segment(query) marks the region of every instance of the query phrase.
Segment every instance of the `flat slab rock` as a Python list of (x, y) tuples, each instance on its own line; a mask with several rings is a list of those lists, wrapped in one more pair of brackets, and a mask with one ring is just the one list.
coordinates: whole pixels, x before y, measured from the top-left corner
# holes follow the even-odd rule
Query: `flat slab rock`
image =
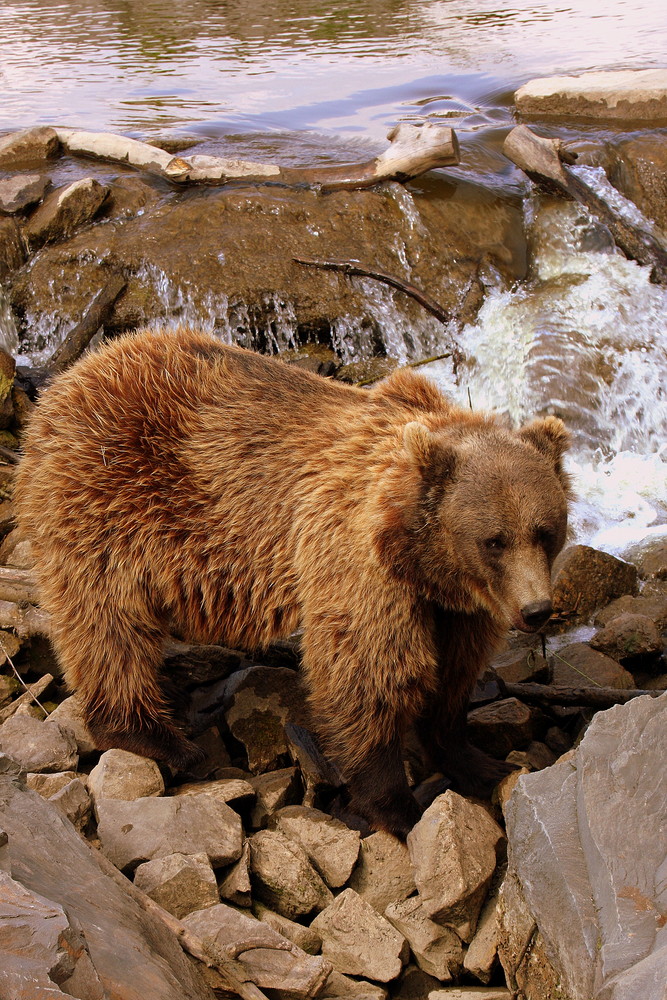
[(311, 862), (330, 888), (338, 888), (345, 884), (349, 878), (359, 855), (360, 834), (339, 821), (317, 809), (296, 805), (283, 807), (272, 817), (270, 825), (301, 845), (306, 852)]
[(278, 831), (261, 830), (250, 838), (250, 871), (254, 895), (268, 906), (289, 919), (295, 919), (323, 909), (333, 900), (332, 893), (312, 866), (304, 849), (297, 843)]
[[(667, 694), (655, 699), (643, 697), (595, 715), (578, 749), (546, 771), (522, 776), (506, 808), (509, 848), (508, 889), (503, 885), (501, 897), (511, 896), (515, 882), (543, 939), (546, 952), (564, 993), (573, 1000), (632, 1000), (664, 997), (667, 945), (665, 874), (667, 870), (665, 827), (667, 820), (667, 782), (664, 765), (664, 735), (667, 722)], [(541, 1000), (545, 986), (537, 983), (527, 1000)], [(512, 910), (505, 917), (506, 924), (517, 923)]]
[[(212, 1000), (212, 994), (198, 979), (197, 974), (172, 933), (139, 906), (136, 890), (103, 856), (82, 839), (52, 804), (22, 783), (18, 767), (3, 755), (0, 759), (0, 825), (8, 840), (0, 849), (0, 866), (29, 892), (64, 910), (85, 941), (95, 971), (105, 991), (105, 1000), (146, 1000), (154, 997), (163, 1000)], [(97, 1000), (95, 994), (72, 990), (70, 994)], [(33, 1000), (38, 995), (34, 989), (25, 1000)]]
[(533, 117), (538, 115), (630, 120), (660, 122), (667, 123), (667, 70), (662, 69), (591, 72), (575, 76), (557, 76), (530, 80), (515, 93), (515, 103), (521, 115)]
[(15, 759), (27, 772), (58, 772), (76, 769), (78, 761), (78, 752), (76, 743), (70, 731), (62, 728), (55, 722), (41, 721), (29, 715), (13, 715), (0, 726), (0, 751)]
[(132, 800), (145, 797), (163, 795), (165, 790), (164, 781), (158, 766), (155, 761), (121, 749), (111, 749), (102, 754), (97, 764), (90, 772), (88, 784), (89, 790), (95, 801), (105, 798)]
[(214, 867), (230, 864), (241, 856), (243, 841), (242, 820), (229, 806), (205, 794), (164, 798), (146, 797), (130, 801), (115, 799), (102, 799), (97, 802), (98, 832), (102, 851), (118, 869), (131, 869), (140, 863), (174, 853), (191, 854), (205, 853)]

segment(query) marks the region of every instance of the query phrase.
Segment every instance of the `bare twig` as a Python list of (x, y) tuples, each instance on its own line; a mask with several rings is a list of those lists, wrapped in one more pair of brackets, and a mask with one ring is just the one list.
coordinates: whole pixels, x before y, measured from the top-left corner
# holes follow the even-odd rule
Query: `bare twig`
[(36, 577), (31, 570), (16, 567), (0, 566), (0, 601), (37, 604), (39, 600)]
[(15, 666), (7, 657), (20, 682), (25, 689), (25, 693), (21, 695), (0, 711), (0, 724), (4, 723), (7, 719), (14, 715), (20, 707), (33, 701), (48, 715), (48, 713), (37, 699), (48, 687), (52, 683), (54, 679), (52, 675), (48, 673), (43, 675), (39, 680), (30, 685), (26, 685), (16, 670)]

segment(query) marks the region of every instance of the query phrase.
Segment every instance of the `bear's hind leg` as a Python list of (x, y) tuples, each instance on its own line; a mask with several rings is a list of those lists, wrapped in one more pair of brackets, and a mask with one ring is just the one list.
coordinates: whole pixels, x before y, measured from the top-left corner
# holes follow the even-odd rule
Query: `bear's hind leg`
[(85, 617), (70, 618), (55, 630), (54, 643), (58, 657), (63, 666), (68, 686), (79, 695), (86, 724), (99, 750), (118, 748), (161, 761), (183, 771), (203, 759), (203, 752), (174, 725), (158, 681), (158, 672), (162, 659), (162, 631), (150, 624), (133, 622), (121, 614), (98, 606), (94, 611), (89, 608)]

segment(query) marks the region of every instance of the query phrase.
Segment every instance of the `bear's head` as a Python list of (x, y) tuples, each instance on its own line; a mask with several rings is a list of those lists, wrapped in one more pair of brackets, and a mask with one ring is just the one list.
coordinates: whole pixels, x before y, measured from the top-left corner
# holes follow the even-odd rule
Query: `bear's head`
[(385, 509), (385, 529), (376, 536), (379, 555), (395, 574), (407, 580), (431, 599), (452, 610), (467, 612), (487, 610), (503, 629), (511, 625), (529, 633), (540, 627), (551, 615), (551, 567), (566, 538), (569, 482), (562, 468), (562, 457), (570, 439), (561, 420), (551, 417), (536, 420), (518, 431), (509, 431), (490, 418), (470, 415), (432, 430), (419, 421), (405, 425), (395, 485)]

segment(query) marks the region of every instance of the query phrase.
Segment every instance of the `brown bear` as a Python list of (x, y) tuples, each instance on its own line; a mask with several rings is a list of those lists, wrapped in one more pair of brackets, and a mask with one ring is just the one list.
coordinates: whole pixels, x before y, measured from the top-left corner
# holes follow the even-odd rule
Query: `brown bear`
[(340, 384), (188, 329), (126, 335), (81, 360), (45, 390), (28, 431), (15, 489), (20, 521), (33, 541), (39, 569), (42, 604), (52, 617), (52, 638), (69, 686), (78, 692), (98, 748), (122, 747), (185, 769), (199, 753), (173, 722), (158, 676), (166, 636), (256, 650), (302, 626), (302, 653), (316, 728), (349, 783), (352, 810), (403, 839), (421, 812), (406, 783), (400, 740), (410, 724), (431, 751), (433, 762), (466, 793), (486, 793), (507, 767), (466, 744), (464, 725), (468, 694), (499, 640), (510, 626), (532, 632), (550, 616), (550, 567), (565, 538), (568, 485), (560, 464), (568, 435), (558, 418), (539, 419), (515, 433), (492, 417), (456, 407), (427, 379), (404, 368), (370, 390)]

